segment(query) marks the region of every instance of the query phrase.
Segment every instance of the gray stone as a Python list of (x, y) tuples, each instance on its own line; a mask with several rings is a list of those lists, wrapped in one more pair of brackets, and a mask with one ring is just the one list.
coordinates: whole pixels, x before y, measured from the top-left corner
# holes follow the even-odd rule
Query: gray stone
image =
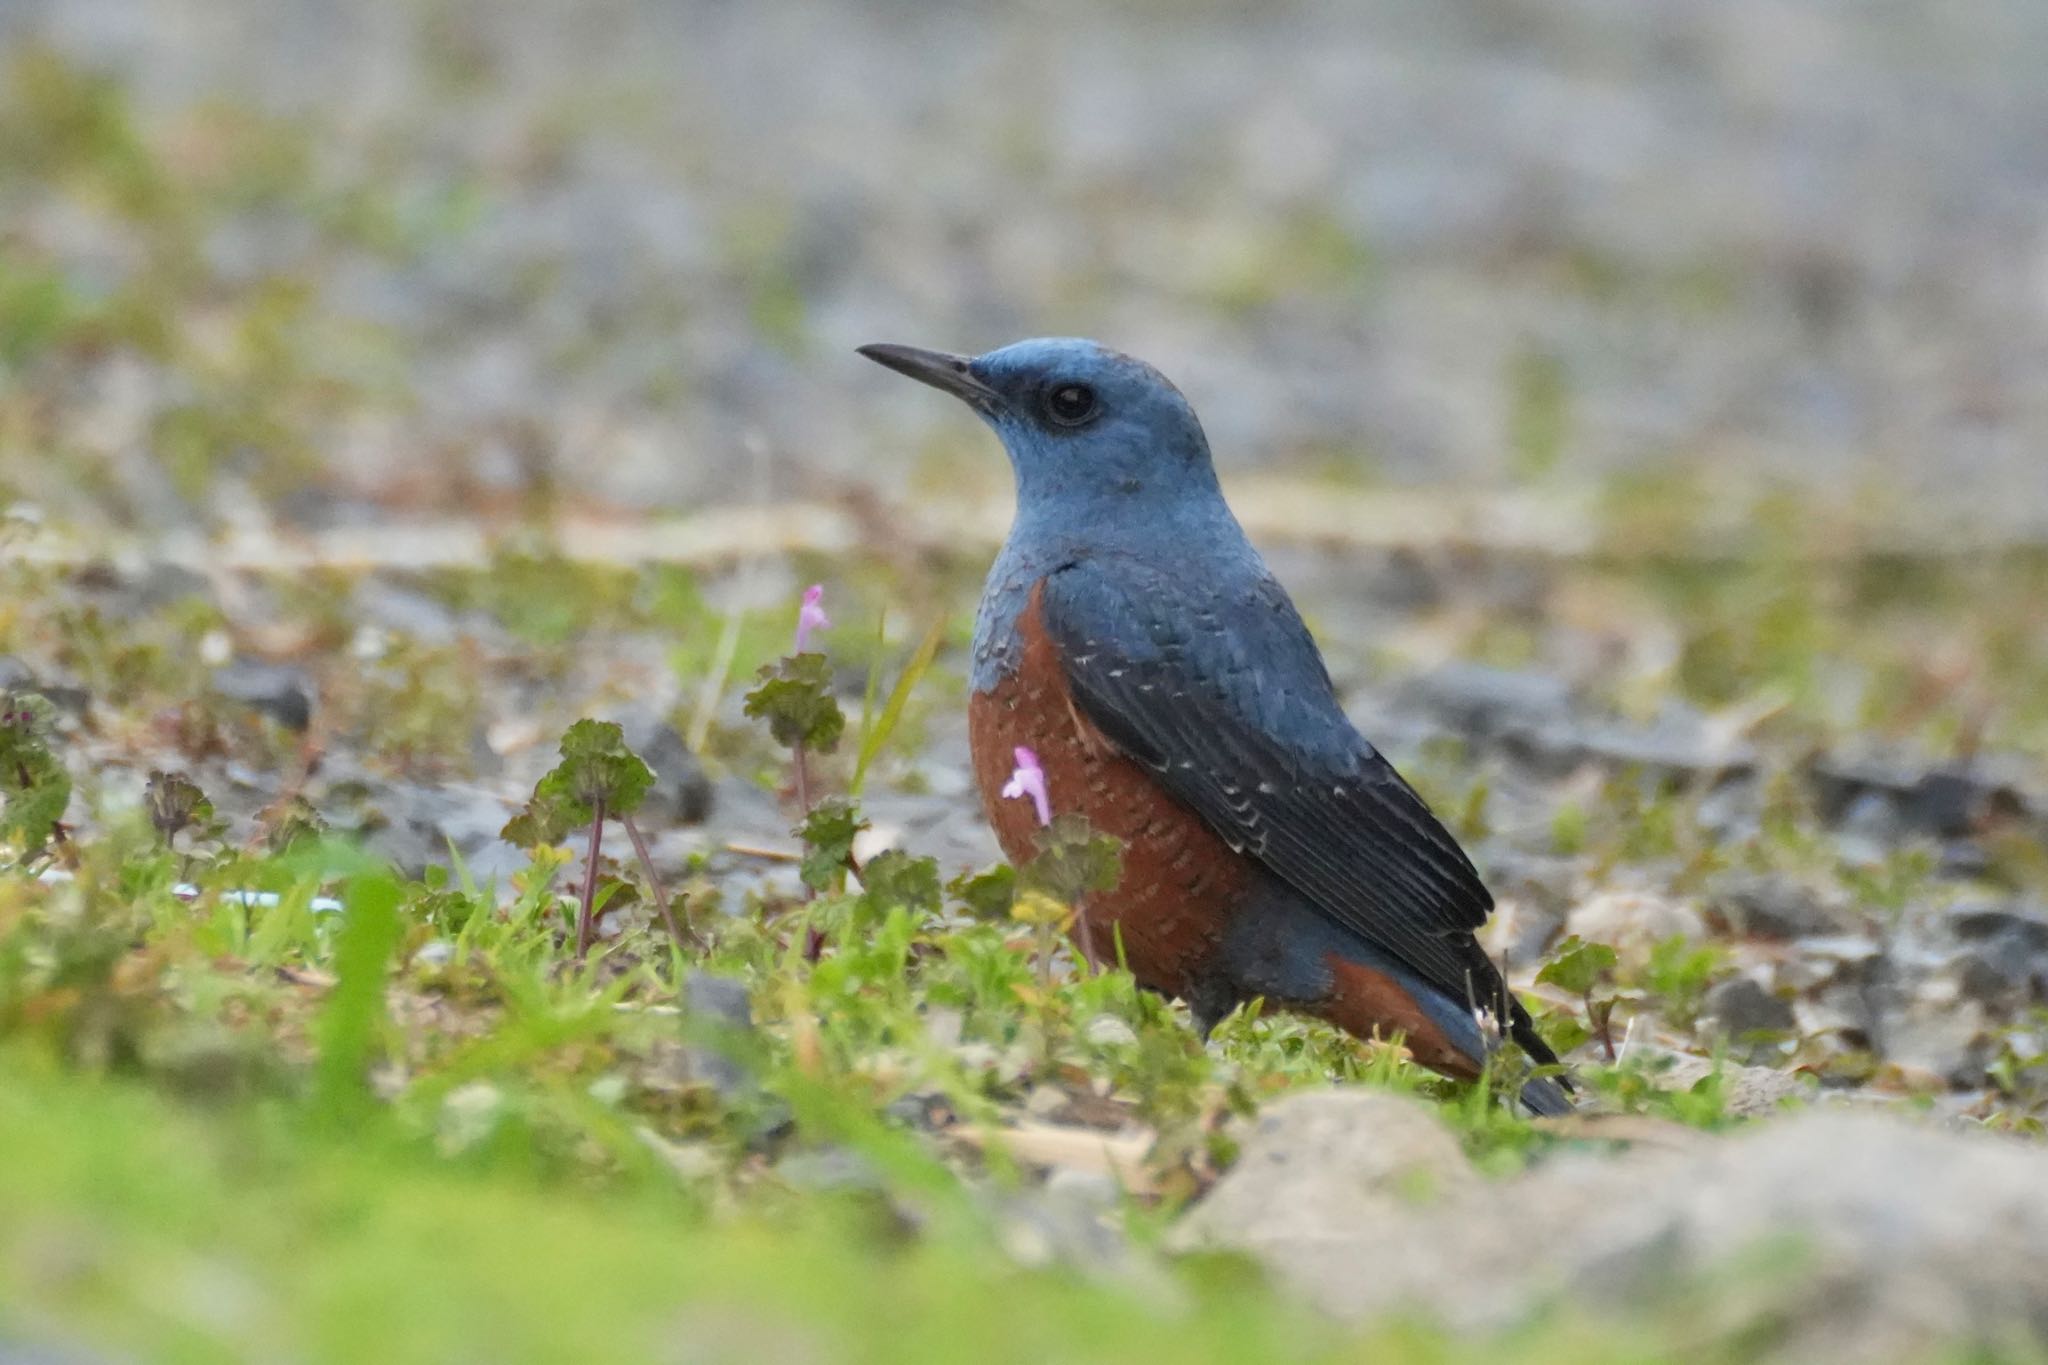
[(1808, 1078), (1769, 1067), (1744, 1065), (1723, 1059), (1720, 1063), (1694, 1054), (1654, 1049), (1656, 1082), (1666, 1090), (1688, 1090), (1718, 1070), (1724, 1111), (1731, 1116), (1756, 1118), (1778, 1113), (1794, 1102), (1812, 1098), (1817, 1090)]
[(1919, 999), (1880, 1020), (1879, 1050), (1885, 1061), (1908, 1082), (1924, 1087), (1973, 1088), (1984, 1083), (1994, 1044), (1983, 1005), (1974, 999), (1952, 1001)]
[(1872, 749), (1826, 755), (1813, 763), (1808, 773), (1824, 816), (1848, 827), (1875, 832), (1882, 828), (1896, 834), (1910, 833), (1950, 840), (1971, 837), (2003, 821), (2039, 819), (2039, 801), (2022, 786), (2016, 774), (2029, 770), (2026, 764), (1994, 757), (1966, 766), (1928, 762), (1896, 752)]
[(1610, 768), (1640, 771), (1647, 776), (1666, 781), (1704, 777), (1740, 776), (1751, 771), (1758, 760), (1754, 746), (1716, 731), (1702, 713), (1671, 701), (1647, 725), (1611, 719), (1548, 725), (1528, 738), (1527, 746), (1550, 770), (1565, 771), (1588, 762)]
[(1604, 944), (1614, 948), (1623, 966), (1633, 971), (1645, 966), (1655, 945), (1675, 937), (1693, 941), (1703, 936), (1706, 928), (1699, 912), (1690, 902), (1651, 892), (1614, 889), (1592, 895), (1572, 910), (1565, 928), (1585, 942)]
[(749, 994), (744, 983), (735, 979), (693, 969), (685, 978), (683, 995), (686, 1012), (692, 1017), (716, 1022), (725, 1026), (741, 1030), (750, 1030), (753, 1026)]
[(1767, 990), (1752, 977), (1738, 976), (1718, 983), (1706, 993), (1704, 1013), (1727, 1039), (1739, 1041), (1757, 1034), (1787, 1033), (1796, 1027), (1791, 1004)]
[(1399, 690), (1396, 703), (1429, 712), (1445, 729), (1481, 741), (1497, 740), (1509, 734), (1529, 731), (1569, 715), (1572, 702), (1571, 688), (1564, 680), (1545, 674), (1496, 668), (1467, 662), (1449, 663), (1407, 681)]
[(1816, 1110), (1675, 1151), (1639, 1149), (1617, 1156), (1570, 1154), (1498, 1183), (1451, 1182), (1426, 1203), (1360, 1187), (1353, 1170), (1323, 1162), (1323, 1144), (1275, 1140), (1253, 1148), (1181, 1225), (1182, 1243), (1243, 1249), (1324, 1309), (1351, 1317), (1419, 1314), (1462, 1328), (1496, 1329), (1532, 1319), (1553, 1305), (1642, 1310), (1711, 1298), (1716, 1331), (1755, 1334), (1756, 1357), (1787, 1362), (1920, 1359), (1935, 1347), (2031, 1339), (2048, 1323), (2048, 1150), (2010, 1139), (1940, 1129), (1888, 1114)]
[(355, 833), (370, 851), (391, 861), (408, 876), (419, 876), (428, 866), (447, 865), (452, 844), (478, 882), (504, 878), (527, 865), (525, 852), (501, 841), (499, 834), (513, 808), (493, 792), (463, 784), (428, 785), (390, 781), (360, 773), (346, 780), (332, 782), (326, 795), (314, 803), (340, 831)]
[(1735, 934), (1774, 940), (1785, 940), (1839, 932), (1848, 925), (1847, 908), (1829, 904), (1818, 891), (1785, 874), (1733, 873), (1717, 878), (1710, 888), (1703, 907), (1709, 919)]
[(462, 627), (455, 614), (443, 601), (390, 574), (372, 574), (364, 577), (355, 587), (353, 597), (356, 612), (364, 623), (381, 629), (427, 641), (446, 641), (462, 633)]
[(626, 744), (646, 762), (656, 776), (642, 809), (648, 822), (656, 820), (689, 825), (701, 824), (712, 814), (713, 784), (682, 734), (666, 718), (646, 707), (628, 706), (609, 716), (619, 724)]
[(291, 730), (304, 731), (310, 723), (316, 690), (309, 676), (299, 667), (246, 659), (238, 659), (214, 671), (209, 684), (216, 694), (266, 714)]
[(1231, 1171), (1174, 1231), (1176, 1246), (1229, 1245), (1255, 1250), (1269, 1242), (1285, 1245), (1327, 1237), (1343, 1241), (1374, 1225), (1388, 1208), (1474, 1185), (1478, 1179), (1456, 1138), (1420, 1103), (1384, 1092), (1362, 1089), (1303, 1091), (1284, 1096), (1235, 1129), (1242, 1151)]
[(718, 1094), (730, 1096), (750, 1088), (752, 1079), (740, 1062), (716, 1044), (720, 1034), (737, 1035), (753, 1031), (750, 998), (744, 982), (695, 969), (686, 975), (683, 986), (683, 1005), (688, 1025), (710, 1035), (705, 1041), (686, 1044), (680, 1058), (682, 1073), (690, 1080), (710, 1085)]
[(882, 1192), (887, 1185), (870, 1162), (860, 1154), (842, 1146), (833, 1145), (789, 1153), (776, 1163), (775, 1170), (780, 1177), (796, 1188), (814, 1192)]

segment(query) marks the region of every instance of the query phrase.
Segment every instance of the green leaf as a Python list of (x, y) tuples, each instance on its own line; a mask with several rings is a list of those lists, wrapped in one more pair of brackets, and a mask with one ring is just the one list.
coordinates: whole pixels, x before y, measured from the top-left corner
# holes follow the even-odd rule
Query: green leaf
[(1604, 976), (1613, 970), (1617, 960), (1615, 950), (1604, 944), (1582, 942), (1575, 936), (1569, 936), (1559, 947), (1557, 952), (1538, 974), (1537, 983), (1554, 985), (1574, 995), (1585, 997)]
[(1113, 836), (1096, 834), (1086, 817), (1075, 811), (1062, 814), (1034, 836), (1039, 852), (1020, 874), (1020, 888), (1040, 890), (1071, 906), (1087, 893), (1112, 890), (1121, 878), (1121, 843)]
[(854, 840), (867, 823), (854, 803), (844, 798), (829, 797), (820, 801), (794, 832), (803, 840), (805, 851), (801, 866), (801, 877), (806, 884), (818, 890), (828, 890), (836, 883), (851, 853)]
[(863, 737), (849, 786), (851, 792), (858, 794), (868, 768), (884, 747), (899, 723), (906, 705), (916, 686), (931, 666), (944, 639), (945, 621), (943, 617), (933, 623), (909, 660), (875, 722)]
[(602, 801), (609, 816), (627, 815), (636, 810), (655, 780), (648, 765), (625, 744), (619, 724), (581, 718), (565, 734), (559, 746), (563, 761), (551, 774), (585, 810), (584, 820), (589, 818), (597, 801)]
[(758, 670), (759, 683), (745, 696), (744, 711), (748, 717), (766, 720), (777, 743), (788, 749), (801, 745), (815, 752), (829, 753), (836, 749), (846, 721), (831, 688), (832, 679), (829, 663), (822, 654), (808, 653), (785, 657)]
[(1560, 1012), (1553, 1015), (1544, 1021), (1542, 1032), (1545, 1039), (1560, 1056), (1567, 1055), (1589, 1040), (1593, 1035), (1589, 1028), (1571, 1015)]
[(872, 906), (883, 910), (899, 906), (919, 914), (935, 912), (942, 903), (942, 889), (937, 860), (928, 856), (915, 856), (901, 850), (890, 849), (869, 858), (860, 871), (864, 893)]
[(148, 776), (145, 792), (145, 804), (151, 823), (167, 846), (173, 843), (177, 835), (187, 828), (209, 824), (214, 818), (214, 807), (198, 786), (182, 773), (153, 770)]
[(1000, 919), (1008, 916), (1016, 888), (1016, 870), (1006, 863), (999, 863), (979, 871), (960, 874), (946, 885), (947, 893), (965, 906), (970, 914), (979, 919)]
[(336, 945), (335, 966), (337, 983), (324, 1005), (318, 1024), (319, 1059), (315, 1074), (315, 1107), (330, 1122), (349, 1122), (369, 1107), (368, 1070), (376, 1040), (386, 1021), (385, 988), (401, 930), (398, 908), (403, 893), (399, 881), (386, 870), (354, 877), (343, 892), (344, 922)]
[(53, 836), (68, 804), (72, 788), (69, 774), (47, 745), (55, 710), (40, 696), (0, 692), (0, 840), (14, 843), (25, 853), (38, 853)]
[(642, 803), (655, 778), (651, 769), (625, 744), (618, 724), (581, 718), (566, 731), (559, 747), (561, 762), (538, 780), (526, 806), (501, 829), (501, 838), (525, 849), (562, 841), (570, 831), (590, 825), (601, 800), (608, 818), (631, 814)]

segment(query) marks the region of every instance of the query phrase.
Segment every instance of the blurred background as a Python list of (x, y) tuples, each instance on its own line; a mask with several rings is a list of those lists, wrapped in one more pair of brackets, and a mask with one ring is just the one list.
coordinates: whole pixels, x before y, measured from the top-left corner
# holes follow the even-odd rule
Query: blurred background
[(880, 338), (977, 351), (1031, 333), (1087, 333), (1154, 360), (1192, 395), (1228, 470), (1459, 492), (1665, 480), (1691, 490), (1779, 483), (2005, 539), (2048, 527), (2048, 10), (2034, 0), (1533, 0), (1084, 5), (644, 0), (0, 0), (0, 496), (73, 529), (328, 525), (563, 504), (601, 513), (845, 495), (1004, 497), (1008, 477), (988, 440), (953, 407), (873, 370), (850, 348)]
[[(1340, 1360), (1341, 1342), (1292, 1292), (1356, 1313), (1433, 1281), (1357, 1359), (1870, 1360), (1938, 1335), (1966, 1360), (2005, 1360), (2048, 1327), (2048, 1156), (1945, 1130), (2048, 1131), (2048, 0), (1010, 0), (0, 0), (0, 1360)], [(1056, 975), (1048, 937), (1019, 924), (975, 790), (965, 723), (971, 611), (1010, 497), (997, 443), (957, 404), (857, 357), (874, 340), (976, 351), (1045, 332), (1089, 334), (1157, 363), (1202, 413), (1236, 507), (1322, 645), (1341, 704), (1453, 828), (1498, 899), (1486, 940), (1615, 1129), (1533, 1129), (1473, 1092), (1395, 1122), (1383, 1088), (1448, 1096), (1393, 1055), (1276, 1012), (1238, 1014), (1209, 1045), (1119, 973)], [(518, 817), (583, 718), (610, 720), (653, 770), (635, 828), (563, 843)], [(1336, 1079), (1364, 1109), (1318, 1111), (1239, 1171), (1292, 1172), (1284, 1200), (1217, 1177), (1295, 1090)], [(1244, 1211), (1273, 1293), (1233, 1258), (1170, 1263), (1159, 1248)], [(333, 885), (305, 841), (324, 830), (392, 868)], [(1448, 1322), (1528, 1325), (1441, 1351), (1411, 1329), (1439, 1304)], [(834, 623), (787, 665), (801, 594), (816, 583)], [(1842, 1098), (1754, 1138), (1708, 1134), (1823, 1093)], [(796, 761), (762, 706), (827, 717)], [(853, 855), (861, 891), (811, 897)]]

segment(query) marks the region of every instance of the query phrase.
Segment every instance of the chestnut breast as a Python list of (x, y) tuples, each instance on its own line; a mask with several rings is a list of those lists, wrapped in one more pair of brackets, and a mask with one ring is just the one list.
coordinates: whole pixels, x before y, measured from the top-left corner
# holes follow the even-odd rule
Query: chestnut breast
[(970, 698), (969, 729), (977, 782), (990, 823), (1007, 858), (1021, 866), (1033, 856), (1038, 822), (1032, 802), (999, 795), (1013, 772), (1015, 747), (1030, 747), (1041, 760), (1053, 814), (1079, 810), (1096, 831), (1116, 836), (1123, 844), (1122, 878), (1115, 890), (1089, 898), (1088, 917), (1095, 951), (1100, 959), (1114, 961), (1118, 934), (1128, 963), (1140, 983), (1170, 995), (1187, 996), (1208, 969), (1253, 877), (1249, 865), (1192, 812), (1165, 793), (1141, 766), (1122, 756), (1075, 705), (1056, 650), (1042, 626), (1038, 587), (1015, 620), (1018, 639), (1012, 668)]

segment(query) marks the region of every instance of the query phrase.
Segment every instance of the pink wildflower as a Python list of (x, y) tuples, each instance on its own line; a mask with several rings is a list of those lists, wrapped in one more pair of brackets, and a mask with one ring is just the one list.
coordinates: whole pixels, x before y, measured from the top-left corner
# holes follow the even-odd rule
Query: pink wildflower
[(1034, 751), (1020, 745), (1014, 751), (1016, 766), (1010, 780), (1001, 790), (1002, 797), (1012, 799), (1029, 796), (1033, 802), (1040, 825), (1049, 825), (1051, 821), (1050, 803), (1045, 773)]
[(831, 623), (822, 606), (823, 584), (814, 584), (804, 590), (796, 628), (794, 653), (801, 654), (807, 652), (811, 633), (815, 630), (829, 628)]

